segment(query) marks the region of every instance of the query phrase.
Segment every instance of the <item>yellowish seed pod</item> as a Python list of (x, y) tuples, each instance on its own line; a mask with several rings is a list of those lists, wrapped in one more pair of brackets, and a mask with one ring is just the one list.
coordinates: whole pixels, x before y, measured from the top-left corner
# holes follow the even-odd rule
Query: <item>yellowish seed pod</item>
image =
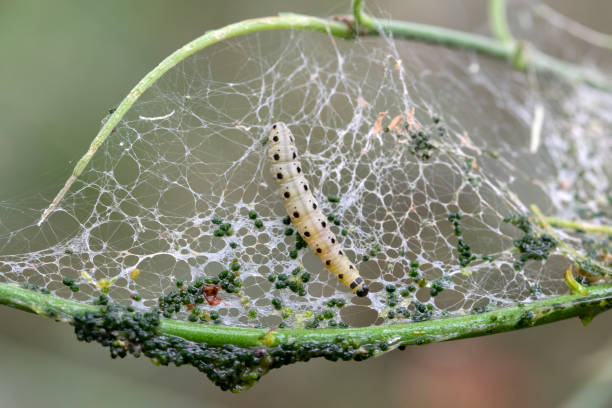
[(345, 255), (312, 193), (309, 185), (302, 172), (302, 167), (298, 157), (294, 138), (288, 127), (283, 122), (278, 122), (273, 125), (269, 135), (268, 144), (269, 142), (268, 154), (271, 172), (279, 187), (282, 198), (288, 214), (302, 237), (309, 247), (319, 258), (328, 270), (332, 273), (345, 285), (360, 297), (366, 296), (369, 290), (354, 264)]

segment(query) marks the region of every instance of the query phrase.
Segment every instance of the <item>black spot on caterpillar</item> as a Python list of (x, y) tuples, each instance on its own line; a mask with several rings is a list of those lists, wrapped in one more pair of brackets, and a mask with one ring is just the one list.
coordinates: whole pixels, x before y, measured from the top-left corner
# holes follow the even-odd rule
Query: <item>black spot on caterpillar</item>
[(338, 279), (360, 297), (366, 296), (369, 290), (357, 269), (343, 252), (334, 234), (328, 227), (323, 214), (309, 188), (308, 183), (303, 175), (301, 165), (297, 158), (297, 151), (292, 133), (284, 123), (276, 122), (270, 131), (268, 155), (272, 174), (281, 190), (281, 196), (288, 214), (309, 247)]

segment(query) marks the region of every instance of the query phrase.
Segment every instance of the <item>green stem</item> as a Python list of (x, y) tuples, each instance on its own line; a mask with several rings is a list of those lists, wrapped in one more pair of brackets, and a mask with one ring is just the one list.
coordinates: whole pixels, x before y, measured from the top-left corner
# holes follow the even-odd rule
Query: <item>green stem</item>
[(360, 35), (373, 35), (382, 32), (405, 38), (474, 51), (488, 56), (507, 60), (515, 69), (526, 70), (532, 69), (541, 72), (547, 72), (555, 74), (569, 81), (585, 83), (590, 86), (612, 93), (612, 78), (594, 71), (552, 57), (532, 47), (527, 47), (522, 43), (515, 41), (506, 42), (474, 34), (432, 26), (393, 20), (372, 18), (362, 11), (362, 0), (355, 0), (353, 7), (356, 22), (360, 25), (359, 30)]
[(576, 221), (567, 220), (554, 217), (546, 216), (542, 218), (549, 224), (554, 227), (570, 229), (577, 230), (582, 230), (587, 232), (601, 234), (612, 235), (612, 226), (592, 224)]
[(492, 57), (511, 60), (517, 48), (512, 44), (505, 44), (497, 40), (479, 35), (435, 26), (401, 21), (375, 18), (364, 13), (362, 7), (362, 0), (356, 0), (353, 5), (354, 17), (358, 25), (358, 31), (360, 35), (378, 35), (382, 33), (389, 34), (406, 39), (411, 39), (450, 47), (467, 49), (473, 51)]
[(489, 5), (489, 19), (491, 31), (498, 40), (504, 43), (514, 43), (514, 39), (508, 26), (507, 22), (505, 6), (505, 0), (490, 0)]
[[(551, 72), (569, 80), (587, 83), (591, 86), (612, 92), (612, 80), (608, 77), (572, 64), (559, 60), (535, 50), (526, 51), (515, 43), (508, 43), (478, 35), (434, 26), (391, 20), (374, 18), (363, 13), (363, 0), (355, 0), (353, 4), (354, 17), (359, 35), (378, 35), (382, 32), (409, 39), (471, 50), (491, 57), (505, 59), (518, 69), (535, 69), (540, 71)], [(354, 36), (355, 30), (351, 25), (315, 17), (288, 13), (277, 16), (246, 20), (209, 32), (180, 48), (165, 59), (142, 79), (130, 92), (111, 115), (93, 140), (87, 152), (78, 162), (69, 178), (48, 207), (44, 211), (38, 223), (39, 227), (57, 206), (75, 181), (82, 173), (97, 150), (140, 96), (167, 71), (193, 54), (211, 45), (226, 39), (254, 32), (284, 29), (297, 29), (328, 33), (334, 36), (348, 39)]]
[(584, 296), (588, 295), (588, 292), (585, 287), (576, 280), (573, 275), (572, 270), (573, 268), (571, 264), (566, 270), (564, 275), (564, 279), (571, 291), (571, 293), (577, 293)]
[[(612, 285), (586, 287), (586, 295), (568, 295), (553, 297), (529, 303), (521, 304), (488, 312), (421, 322), (343, 329), (279, 329), (275, 330), (233, 327), (202, 324), (166, 319), (162, 319), (160, 326), (161, 334), (179, 336), (188, 340), (216, 345), (232, 344), (240, 347), (273, 346), (294, 342), (311, 343), (320, 343), (333, 342), (339, 335), (366, 345), (385, 341), (397, 345), (421, 344), (480, 336), (521, 329), (576, 317), (588, 323), (595, 315), (612, 307)], [(0, 303), (48, 317), (62, 317), (66, 320), (75, 315), (89, 311), (97, 310), (99, 307), (60, 298), (0, 282)]]

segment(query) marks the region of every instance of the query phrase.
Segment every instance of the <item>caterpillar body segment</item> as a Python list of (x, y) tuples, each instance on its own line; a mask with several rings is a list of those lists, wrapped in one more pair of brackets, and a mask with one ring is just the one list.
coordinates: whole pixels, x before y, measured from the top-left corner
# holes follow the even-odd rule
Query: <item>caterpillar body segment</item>
[(284, 205), (291, 220), (304, 240), (325, 266), (335, 276), (354, 293), (361, 297), (367, 296), (369, 290), (356, 267), (344, 253), (334, 233), (330, 230), (330, 226), (319, 205), (311, 192), (309, 184), (303, 174), (301, 164), (299, 160), (294, 138), (288, 127), (283, 122), (278, 122), (273, 125), (268, 139), (269, 144), (268, 155), (272, 175), (277, 182)]

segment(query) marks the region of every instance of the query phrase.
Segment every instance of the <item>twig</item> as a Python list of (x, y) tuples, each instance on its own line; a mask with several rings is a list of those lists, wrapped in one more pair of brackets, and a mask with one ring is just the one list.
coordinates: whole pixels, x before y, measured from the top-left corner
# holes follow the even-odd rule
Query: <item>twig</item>
[[(230, 344), (242, 347), (276, 346), (284, 344), (309, 343), (333, 343), (340, 336), (349, 341), (354, 341), (362, 345), (374, 344), (391, 339), (402, 345), (416, 345), (488, 335), (541, 325), (575, 317), (590, 321), (592, 317), (612, 307), (612, 285), (599, 285), (585, 288), (586, 295), (579, 294), (550, 297), (544, 300), (521, 304), (488, 312), (426, 321), (400, 324), (341, 329), (279, 329), (275, 330), (202, 324), (162, 318), (159, 328), (160, 334), (179, 336), (191, 341), (206, 343), (213, 346)], [(90, 305), (52, 296), (4, 283), (0, 283), (0, 303), (43, 316), (66, 321), (79, 314), (99, 310), (99, 306)]]
[(566, 283), (573, 293), (577, 293), (581, 295), (585, 296), (589, 293), (584, 286), (575, 280), (572, 271), (573, 267), (571, 264), (566, 270), (564, 274), (564, 279)]
[(546, 216), (542, 218), (549, 224), (556, 227), (577, 230), (582, 230), (587, 232), (601, 234), (612, 235), (612, 226), (594, 224), (568, 220), (558, 218), (554, 217)]
[(489, 5), (489, 14), (490, 28), (495, 38), (504, 43), (514, 43), (515, 41), (508, 26), (507, 22), (505, 6), (505, 0), (490, 0)]

